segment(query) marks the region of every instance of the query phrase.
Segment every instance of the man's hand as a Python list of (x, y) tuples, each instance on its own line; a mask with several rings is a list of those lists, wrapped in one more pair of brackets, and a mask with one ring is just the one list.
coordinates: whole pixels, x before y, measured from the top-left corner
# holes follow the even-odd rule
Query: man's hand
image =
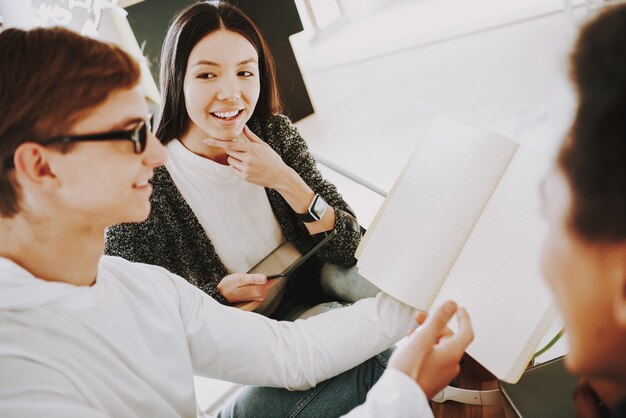
[(263, 301), (274, 282), (268, 282), (266, 276), (261, 274), (234, 273), (223, 278), (220, 282), (217, 287), (219, 291), (229, 303), (249, 301)]
[[(450, 301), (445, 303), (432, 314), (427, 317), (422, 313), (418, 314), (417, 321), (424, 324), (409, 336), (407, 343), (394, 352), (387, 366), (403, 372), (417, 382), (429, 399), (436, 395), (442, 389), (459, 373), (460, 367), (459, 363), (466, 349), (474, 337), (470, 319), (466, 311), (462, 308), (457, 311), (456, 303)], [(449, 319), (457, 312), (458, 330), (455, 334), (451, 334), (447, 326)]]

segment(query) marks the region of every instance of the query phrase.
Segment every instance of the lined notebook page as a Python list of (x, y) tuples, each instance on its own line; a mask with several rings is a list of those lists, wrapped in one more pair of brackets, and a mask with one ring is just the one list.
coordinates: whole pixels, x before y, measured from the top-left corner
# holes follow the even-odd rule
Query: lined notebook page
[(373, 224), (368, 231), (361, 248), (358, 263), (359, 273), (382, 290), (407, 304), (423, 310), (427, 310), (452, 266), (469, 234), (516, 150), (519, 145), (509, 139), (477, 127), (449, 121), (438, 118), (408, 163)]
[(517, 381), (531, 356), (555, 317), (555, 310), (552, 297), (542, 278), (540, 267), (540, 256), (546, 225), (541, 214), (539, 186), (553, 159), (546, 152), (522, 145), (517, 152), (451, 271), (434, 304), (436, 306), (451, 298), (467, 308), (473, 322), (475, 337), (467, 352), (498, 378), (510, 382)]

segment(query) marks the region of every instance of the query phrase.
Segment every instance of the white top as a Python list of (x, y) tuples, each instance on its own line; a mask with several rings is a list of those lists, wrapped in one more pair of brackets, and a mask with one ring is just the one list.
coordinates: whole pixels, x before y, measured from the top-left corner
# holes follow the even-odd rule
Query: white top
[(236, 175), (229, 166), (220, 164), (191, 152), (175, 138), (167, 144), (169, 158), (165, 165), (179, 191), (192, 210), (211, 241), (219, 257), (229, 273), (245, 273), (283, 242), (284, 238), (279, 224), (274, 215), (264, 188), (247, 182)]
[[(196, 374), (244, 384), (304, 389), (355, 366), (391, 345), (403, 336), (413, 322), (415, 310), (384, 294), (304, 320), (293, 322), (278, 322), (260, 315), (221, 305), (183, 279), (159, 267), (131, 262), (117, 257), (102, 256), (96, 282), (91, 288), (41, 280), (8, 259), (0, 259), (0, 416), (23, 417), (196, 417), (196, 407), (192, 375)], [(363, 417), (432, 417), (424, 394), (416, 383), (400, 372), (388, 370), (369, 393), (366, 403), (349, 415)]]

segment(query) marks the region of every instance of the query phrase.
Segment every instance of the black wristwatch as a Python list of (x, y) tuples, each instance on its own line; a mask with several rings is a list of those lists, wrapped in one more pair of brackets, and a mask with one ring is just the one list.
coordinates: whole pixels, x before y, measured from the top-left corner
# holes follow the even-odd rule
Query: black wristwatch
[(296, 214), (300, 220), (306, 223), (314, 222), (320, 220), (323, 216), (328, 207), (327, 202), (318, 194), (316, 194), (308, 208), (307, 213), (302, 214), (298, 213)]

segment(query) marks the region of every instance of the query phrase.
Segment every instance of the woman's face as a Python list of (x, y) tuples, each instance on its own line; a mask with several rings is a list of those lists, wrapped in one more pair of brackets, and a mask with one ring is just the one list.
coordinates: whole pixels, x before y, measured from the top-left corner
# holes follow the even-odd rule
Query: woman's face
[(253, 45), (241, 35), (227, 30), (218, 30), (208, 35), (196, 44), (189, 57), (183, 88), (186, 108), (190, 124), (185, 136), (200, 141), (208, 137), (226, 141), (233, 140), (242, 134), (243, 127), (250, 118), (254, 110), (260, 94), (260, 85), (258, 55)]
[(544, 198), (544, 209), (549, 225), (549, 229), (543, 249), (543, 269), (544, 275), (555, 296), (564, 320), (570, 343), (570, 352), (565, 363), (573, 373), (580, 375), (609, 377), (625, 372), (616, 369), (616, 365), (622, 364), (625, 346), (624, 335), (615, 319), (614, 310), (616, 298), (620, 292), (615, 280), (620, 280), (620, 276), (615, 275), (615, 247), (609, 244), (589, 243), (574, 233), (568, 221), (572, 205), (572, 197), (569, 185), (560, 170), (554, 170), (546, 179), (543, 190)]

